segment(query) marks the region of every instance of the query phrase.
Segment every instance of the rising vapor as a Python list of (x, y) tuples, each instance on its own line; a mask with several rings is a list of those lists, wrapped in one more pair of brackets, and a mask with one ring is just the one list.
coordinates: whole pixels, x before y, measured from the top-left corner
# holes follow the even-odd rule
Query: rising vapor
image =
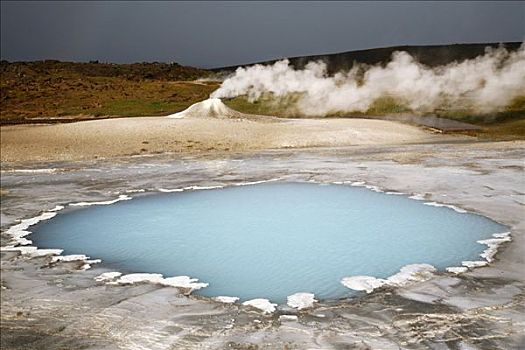
[(504, 48), (493, 49), (487, 48), (485, 54), (472, 59), (432, 68), (418, 62), (406, 52), (394, 52), (389, 64), (371, 66), (356, 64), (349, 72), (340, 72), (332, 76), (328, 76), (326, 64), (322, 62), (309, 62), (302, 71), (294, 69), (286, 59), (267, 66), (257, 65), (245, 68), (238, 68), (234, 74), (223, 82), (220, 88), (210, 96), (214, 98), (232, 98), (238, 96), (246, 96), (252, 102), (268, 95), (278, 99), (294, 95), (299, 97), (294, 107), (296, 112), (309, 116), (316, 116), (345, 112), (366, 112), (376, 100), (383, 97), (391, 97), (416, 112), (430, 112), (443, 108), (449, 109), (468, 108), (480, 113), (487, 113), (501, 110), (517, 97), (525, 95), (525, 44), (516, 51), (509, 52)]

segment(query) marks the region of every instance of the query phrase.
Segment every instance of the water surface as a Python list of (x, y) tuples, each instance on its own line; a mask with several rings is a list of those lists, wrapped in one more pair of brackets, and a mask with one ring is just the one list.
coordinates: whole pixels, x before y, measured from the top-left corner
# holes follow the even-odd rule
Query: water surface
[(136, 272), (162, 273), (167, 276), (189, 275), (211, 285), (197, 293), (209, 296), (238, 296), (242, 299), (267, 298), (275, 302), (284, 302), (287, 296), (297, 292), (311, 292), (321, 299), (343, 298), (352, 292), (339, 283), (344, 276), (365, 275), (384, 278), (397, 273), (402, 266), (415, 263), (429, 263), (439, 269), (461, 265), (462, 260), (479, 260), (479, 254), (487, 247), (475, 242), (505, 231), (505, 227), (484, 217), (467, 213), (458, 213), (449, 208), (433, 207), (407, 197), (374, 192), (367, 189), (340, 185), (324, 185), (304, 183), (273, 183), (212, 190), (200, 190), (147, 196), (106, 206), (95, 206), (69, 211), (36, 226), (31, 238), (39, 248), (65, 248), (64, 254), (85, 254), (102, 260), (113, 268), (127, 273)]

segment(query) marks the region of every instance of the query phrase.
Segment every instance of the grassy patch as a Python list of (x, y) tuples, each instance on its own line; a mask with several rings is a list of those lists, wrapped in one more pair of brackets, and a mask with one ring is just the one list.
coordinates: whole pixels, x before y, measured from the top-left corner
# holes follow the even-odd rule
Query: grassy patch
[(267, 94), (260, 97), (259, 99), (252, 102), (245, 96), (241, 96), (230, 99), (225, 99), (223, 102), (231, 108), (244, 113), (263, 115), (276, 116), (284, 118), (301, 117), (302, 115), (297, 111), (296, 104), (300, 97), (300, 94), (292, 94), (285, 97), (277, 98), (269, 94)]
[[(273, 115), (281, 117), (306, 117), (297, 109), (297, 103), (302, 96), (299, 94), (294, 94), (285, 97), (275, 98), (270, 95), (266, 95), (253, 102), (249, 101), (246, 96), (241, 96), (224, 101), (229, 107), (245, 113), (265, 115)], [(392, 97), (383, 97), (374, 101), (370, 107), (366, 112), (336, 112), (328, 115), (310, 116), (311, 117), (360, 117), (404, 113), (410, 111), (404, 103)]]
[(502, 111), (487, 113), (481, 113), (469, 108), (452, 108), (436, 111), (437, 115), (444, 118), (452, 119), (479, 125), (484, 125), (499, 124), (514, 121), (518, 121), (521, 119), (525, 119), (525, 95), (514, 98)]
[[(126, 65), (78, 64), (58, 65), (54, 63), (34, 65), (26, 64), (12, 64), (1, 62), (2, 72), (0, 83), (0, 120), (2, 124), (27, 122), (65, 116), (76, 116), (80, 119), (86, 116), (141, 116), (170, 114), (184, 109), (194, 103), (208, 98), (209, 94), (219, 86), (218, 82), (202, 82), (178, 80), (174, 81), (164, 80), (170, 78), (194, 78), (200, 70), (173, 65), (152, 64)], [(146, 76), (153, 76), (153, 79), (141, 79)]]
[(465, 134), (478, 137), (481, 140), (502, 141), (521, 140), (525, 140), (525, 117), (520, 119), (503, 121), (501, 122), (497, 122), (485, 125), (484, 124), (480, 130), (465, 132), (463, 133)]
[(525, 96), (519, 96), (514, 99), (511, 102), (504, 110), (491, 113), (477, 113), (467, 109), (463, 109), (444, 111), (436, 114), (441, 117), (462, 121), (481, 126), (481, 130), (466, 132), (464, 133), (477, 137), (482, 140), (525, 140)]
[(140, 100), (117, 100), (115, 101), (111, 101), (94, 111), (94, 115), (126, 115), (131, 117), (136, 116), (157, 115), (176, 110), (181, 107), (176, 103), (166, 102), (160, 102), (158, 101), (152, 102)]
[(377, 99), (372, 103), (370, 107), (365, 113), (367, 115), (382, 115), (404, 113), (409, 112), (410, 110), (403, 101), (398, 100), (390, 96), (382, 97)]
[(197, 84), (190, 82), (169, 82), (149, 81), (135, 82), (117, 78), (85, 78), (80, 81), (67, 79), (50, 85), (33, 86), (31, 90), (26, 92), (22, 89), (10, 89), (2, 102), (1, 117), (2, 123), (44, 118), (67, 116), (135, 116), (158, 115), (168, 114), (180, 111), (194, 103), (208, 98), (209, 94), (218, 87), (218, 83)]
[[(514, 99), (503, 111), (483, 114), (474, 112), (470, 109), (452, 108), (436, 111), (437, 115), (441, 117), (471, 123), (481, 126), (481, 130), (465, 132), (466, 133), (487, 140), (510, 140), (525, 139), (525, 96), (521, 96)], [(250, 102), (245, 95), (224, 101), (230, 108), (246, 113), (265, 115), (273, 115), (281, 117), (305, 117), (296, 109), (296, 104), (301, 95), (296, 95), (285, 98), (276, 99), (269, 95), (265, 95), (255, 102)], [(321, 117), (357, 117), (364, 118), (376, 116), (403, 114), (412, 112), (403, 101), (390, 97), (382, 97), (373, 102), (369, 109), (365, 112), (340, 112)]]

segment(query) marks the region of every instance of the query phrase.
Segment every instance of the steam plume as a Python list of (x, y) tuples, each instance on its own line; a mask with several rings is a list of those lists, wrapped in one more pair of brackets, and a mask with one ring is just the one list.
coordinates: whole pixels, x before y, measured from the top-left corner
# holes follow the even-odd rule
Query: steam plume
[(391, 97), (405, 105), (413, 111), (428, 112), (441, 108), (459, 107), (470, 108), (482, 113), (497, 111), (508, 105), (515, 97), (525, 95), (525, 44), (516, 51), (510, 52), (503, 48), (493, 49), (487, 48), (485, 54), (476, 58), (433, 68), (420, 64), (406, 52), (394, 52), (390, 62), (384, 66), (355, 65), (350, 71), (338, 73), (332, 76), (328, 76), (326, 64), (322, 62), (309, 62), (302, 71), (294, 69), (286, 59), (268, 66), (256, 65), (245, 68), (238, 68), (234, 74), (223, 82), (220, 88), (210, 96), (216, 98), (229, 98), (244, 95), (252, 102), (267, 94), (280, 99), (292, 95), (298, 96), (295, 107), (299, 113), (306, 115), (324, 115), (341, 112), (365, 112), (370, 108), (373, 102), (382, 97)]

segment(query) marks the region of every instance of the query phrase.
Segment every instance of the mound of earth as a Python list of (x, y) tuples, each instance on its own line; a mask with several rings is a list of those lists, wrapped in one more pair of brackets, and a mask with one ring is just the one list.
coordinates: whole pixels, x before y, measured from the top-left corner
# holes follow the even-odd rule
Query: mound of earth
[(167, 116), (167, 118), (209, 118), (232, 119), (252, 119), (255, 117), (264, 117), (250, 114), (245, 114), (234, 110), (225, 105), (219, 98), (209, 98), (209, 99), (196, 103), (192, 105), (183, 111), (173, 114)]

